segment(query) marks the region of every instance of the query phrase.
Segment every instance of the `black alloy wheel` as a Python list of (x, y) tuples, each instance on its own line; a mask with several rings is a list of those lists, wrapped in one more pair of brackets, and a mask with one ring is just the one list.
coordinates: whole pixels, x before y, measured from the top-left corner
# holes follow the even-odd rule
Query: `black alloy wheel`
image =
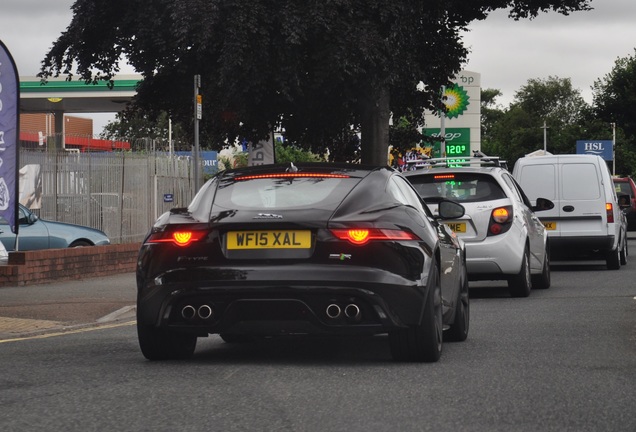
[(427, 297), (421, 323), (405, 329), (392, 330), (389, 334), (389, 339), (392, 356), (397, 361), (422, 362), (437, 362), (441, 356), (443, 341), (442, 309), (440, 279), (438, 267), (436, 263), (431, 267), (427, 291)]
[(461, 342), (467, 339), (469, 330), (470, 314), (469, 285), (467, 272), (465, 270), (463, 277), (463, 282), (456, 301), (454, 322), (444, 334), (444, 341), (457, 342)]

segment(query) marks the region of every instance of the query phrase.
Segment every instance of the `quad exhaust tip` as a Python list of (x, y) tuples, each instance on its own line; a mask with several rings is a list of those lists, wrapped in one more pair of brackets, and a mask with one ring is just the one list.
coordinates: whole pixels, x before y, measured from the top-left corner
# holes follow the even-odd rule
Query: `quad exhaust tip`
[(329, 318), (334, 319), (335, 319), (339, 318), (342, 312), (342, 311), (339, 305), (335, 304), (330, 304), (326, 309), (326, 314)]
[(203, 320), (207, 320), (213, 317), (214, 313), (212, 307), (206, 304), (204, 304), (196, 308), (191, 305), (187, 305), (182, 308), (181, 312), (181, 316), (185, 319), (189, 321), (198, 318)]
[(187, 305), (182, 308), (181, 314), (184, 319), (189, 320), (193, 319), (196, 315), (196, 311), (194, 307), (190, 305)]
[(359, 307), (357, 305), (352, 303), (352, 304), (347, 305), (344, 310), (344, 314), (348, 319), (353, 321), (358, 322), (361, 320), (361, 311)]
[(340, 318), (342, 314), (350, 321), (355, 322), (359, 322), (362, 317), (361, 310), (359, 306), (353, 303), (349, 304), (343, 309), (336, 303), (328, 305), (325, 312), (330, 319), (336, 319)]

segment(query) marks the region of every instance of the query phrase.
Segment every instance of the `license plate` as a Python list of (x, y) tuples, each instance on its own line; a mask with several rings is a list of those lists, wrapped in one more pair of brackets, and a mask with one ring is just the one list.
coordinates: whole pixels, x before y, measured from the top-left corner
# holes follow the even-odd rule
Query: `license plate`
[(544, 221), (542, 222), (546, 230), (556, 230), (557, 224), (556, 222), (548, 221)]
[(453, 222), (451, 223), (447, 222), (446, 224), (453, 232), (458, 233), (466, 233), (466, 223), (462, 222)]
[(227, 235), (227, 250), (254, 249), (307, 249), (311, 247), (311, 232), (308, 230), (265, 230), (261, 231), (230, 231)]

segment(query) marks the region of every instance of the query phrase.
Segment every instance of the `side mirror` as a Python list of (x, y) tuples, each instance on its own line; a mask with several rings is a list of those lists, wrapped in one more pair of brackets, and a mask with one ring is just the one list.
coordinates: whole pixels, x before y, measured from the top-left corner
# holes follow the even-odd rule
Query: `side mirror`
[(554, 208), (554, 203), (551, 201), (547, 199), (543, 198), (537, 198), (536, 203), (536, 205), (532, 207), (532, 210), (536, 212), (541, 211), (550, 210)]
[(622, 195), (618, 195), (618, 199), (619, 207), (622, 209), (630, 208), (631, 206), (631, 199), (629, 195), (625, 194), (620, 194)]
[(438, 205), (438, 214), (439, 218), (444, 219), (456, 219), (464, 216), (465, 212), (465, 208), (460, 204), (450, 200), (442, 199)]

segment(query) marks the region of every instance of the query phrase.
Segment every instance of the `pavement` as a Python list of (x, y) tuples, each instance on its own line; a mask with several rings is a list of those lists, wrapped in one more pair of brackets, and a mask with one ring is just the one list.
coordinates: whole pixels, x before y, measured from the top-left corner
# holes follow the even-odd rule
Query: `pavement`
[(124, 273), (105, 277), (99, 277), (34, 285), (7, 287), (0, 287), (0, 341), (55, 332), (69, 331), (79, 328), (131, 321), (135, 320), (136, 286), (134, 273)]

